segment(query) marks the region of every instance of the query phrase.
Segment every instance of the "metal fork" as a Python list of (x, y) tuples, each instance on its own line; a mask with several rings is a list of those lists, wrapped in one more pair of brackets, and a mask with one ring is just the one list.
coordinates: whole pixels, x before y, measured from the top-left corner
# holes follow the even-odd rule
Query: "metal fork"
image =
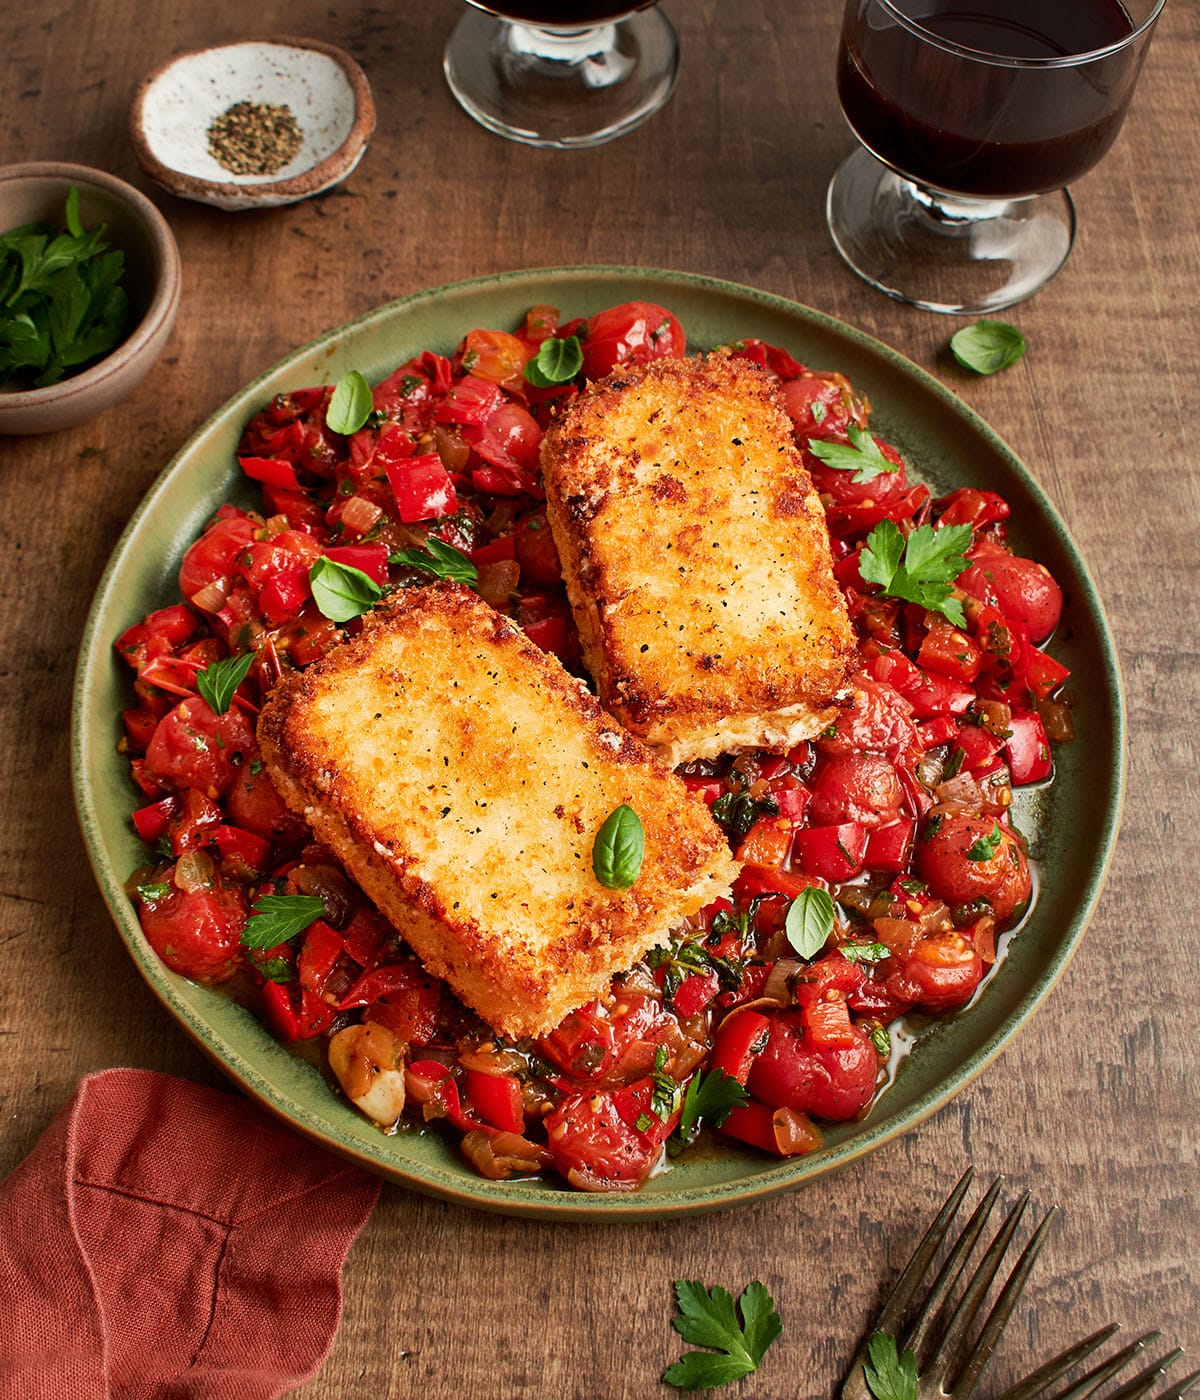
[[(974, 1176), (968, 1167), (911, 1258), (854, 1359), (840, 1393), (840, 1400), (874, 1400), (864, 1369), (872, 1339), (880, 1333), (896, 1340), (898, 1353), (911, 1349), (918, 1364), (918, 1400), (968, 1400), (996, 1347), (1042, 1247), (1058, 1208), (1052, 1205), (1025, 1246), (981, 1327), (972, 1335), (973, 1326), (1028, 1205), (1029, 1193), (1024, 1193), (1007, 1216), (951, 1309), (952, 1295), (989, 1220), (1000, 1191), (1001, 1179), (997, 1176), (962, 1231), (915, 1314), (913, 1310), (931, 1266)], [(1162, 1334), (1150, 1331), (1051, 1396), (1051, 1386), (1093, 1353), (1120, 1329), (1113, 1323), (1081, 1341), (1048, 1362), (1003, 1395), (998, 1400), (1086, 1400)], [(1108, 1395), (1107, 1400), (1137, 1400), (1148, 1395), (1163, 1372), (1183, 1353), (1178, 1347), (1153, 1362)], [(1165, 1391), (1157, 1400), (1178, 1400), (1200, 1380), (1197, 1370)]]

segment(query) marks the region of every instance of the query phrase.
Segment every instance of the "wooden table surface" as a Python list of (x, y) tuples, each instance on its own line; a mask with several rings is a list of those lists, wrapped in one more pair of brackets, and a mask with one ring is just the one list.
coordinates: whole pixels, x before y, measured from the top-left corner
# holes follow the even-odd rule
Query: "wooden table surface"
[[(1194, 417), (1200, 386), (1200, 11), (1191, 0), (1169, 0), (1124, 132), (1107, 159), (1075, 187), (1081, 232), (1067, 268), (1033, 300), (1007, 313), (1031, 346), (1021, 364), (988, 380), (967, 375), (947, 358), (947, 338), (962, 321), (914, 311), (877, 295), (842, 266), (828, 242), (822, 214), (826, 180), (850, 144), (831, 80), (840, 0), (663, 0), (681, 35), (683, 65), (673, 102), (640, 131), (591, 152), (555, 153), (504, 143), (465, 118), (443, 84), (440, 54), (461, 7), (453, 0), (383, 5), (336, 0), (263, 0), (253, 17), (235, 1), (48, 0), (7, 9), (0, 48), (0, 161), (77, 160), (111, 170), (152, 193), (177, 235), (185, 272), (184, 306), (165, 359), (122, 407), (56, 436), (0, 440), (0, 511), (10, 541), (0, 581), (0, 787), (1, 1175), (25, 1156), (85, 1072), (123, 1063), (217, 1083), (215, 1073), (158, 1005), (124, 952), (96, 886), (74, 820), (68, 763), (71, 675), (89, 600), (122, 527), (161, 468), (201, 422), (245, 381), (315, 334), (405, 293), (460, 278), (541, 265), (612, 263), (662, 266), (732, 279), (805, 303), (861, 327), (940, 377), (1013, 445), (1063, 514), (1100, 587), (1123, 662), (1131, 735), (1124, 823), (1102, 903), (1078, 955), (1033, 1023), (979, 1079), (919, 1129), (802, 1191), (699, 1219), (607, 1227), (539, 1223), (476, 1213), (389, 1185), (347, 1264), (345, 1313), (327, 1365), (301, 1396), (650, 1396), (683, 1346), (670, 1327), (673, 1279), (690, 1276), (735, 1289), (762, 1278), (783, 1312), (784, 1335), (739, 1395), (828, 1397), (882, 1290), (967, 1162), (1065, 1210), (993, 1373), (996, 1382), (1112, 1318), (1134, 1332), (1156, 1326), (1200, 1357), (1198, 1305), (1196, 843), (1200, 814), (1196, 735), (1198, 457)], [(358, 172), (332, 195), (278, 211), (230, 215), (161, 195), (138, 172), (125, 136), (126, 113), (140, 75), (175, 50), (278, 31), (345, 45), (365, 67), (378, 104), (378, 131)]]

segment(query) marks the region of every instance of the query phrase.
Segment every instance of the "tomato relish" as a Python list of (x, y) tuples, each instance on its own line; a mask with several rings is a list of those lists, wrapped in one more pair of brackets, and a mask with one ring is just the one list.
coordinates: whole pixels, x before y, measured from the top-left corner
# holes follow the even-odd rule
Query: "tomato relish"
[[(965, 487), (935, 499), (892, 446), (869, 432), (869, 405), (839, 372), (809, 370), (781, 348), (746, 339), (732, 347), (776, 378), (827, 517), (837, 575), (860, 643), (849, 701), (824, 733), (785, 752), (749, 752), (677, 770), (726, 834), (742, 870), (732, 891), (546, 1036), (513, 1044), (498, 1037), (431, 975), (277, 794), (258, 754), (254, 718), (281, 673), (307, 664), (359, 627), (371, 600), (451, 566), (540, 646), (581, 674), (580, 651), (542, 498), (537, 455), (543, 430), (561, 403), (620, 364), (685, 354), (684, 330), (668, 310), (639, 301), (564, 323), (553, 306), (533, 307), (517, 331), (472, 329), (450, 357), (425, 350), (375, 385), (352, 423), (332, 385), (279, 394), (247, 423), (237, 459), (262, 492), (261, 511), (224, 505), (181, 560), (181, 601), (148, 614), (115, 643), (136, 676), (121, 743), (141, 798), (131, 820), (150, 854), (129, 884), (147, 941), (173, 971), (247, 998), (283, 1042), (327, 1041), (333, 1081), (385, 1130), (442, 1123), (477, 1171), (496, 1179), (553, 1171), (580, 1190), (629, 1191), (703, 1131), (782, 1156), (818, 1150), (822, 1125), (863, 1117), (887, 1077), (893, 1022), (907, 1014), (945, 1014), (969, 1002), (1033, 897), (1026, 846), (1011, 817), (1013, 788), (1052, 779), (1051, 743), (1070, 739), (1070, 711), (1056, 697), (1069, 672), (1042, 648), (1058, 623), (1063, 594), (1045, 567), (1008, 547), (1008, 504), (993, 492)], [(315, 579), (332, 569), (359, 606), (331, 608)], [(941, 559), (941, 584), (914, 556)]]

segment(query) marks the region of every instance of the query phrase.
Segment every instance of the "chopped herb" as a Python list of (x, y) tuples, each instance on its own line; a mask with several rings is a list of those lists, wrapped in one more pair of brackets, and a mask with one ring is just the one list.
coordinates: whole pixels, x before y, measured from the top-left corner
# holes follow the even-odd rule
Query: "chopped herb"
[(718, 1127), (724, 1122), (732, 1108), (746, 1104), (749, 1100), (748, 1092), (738, 1080), (721, 1069), (717, 1068), (692, 1077), (684, 1094), (678, 1132), (685, 1142), (692, 1136), (702, 1120)]
[(237, 689), (248, 673), (255, 659), (255, 652), (247, 652), (237, 656), (228, 656), (213, 662), (196, 676), (197, 690), (215, 714), (222, 714), (227, 711)]
[(783, 1327), (770, 1294), (759, 1280), (749, 1284), (736, 1304), (731, 1294), (719, 1285), (708, 1291), (700, 1282), (677, 1280), (674, 1284), (679, 1311), (672, 1321), (676, 1330), (689, 1343), (714, 1350), (687, 1352), (664, 1373), (663, 1381), (679, 1389), (692, 1390), (729, 1383), (754, 1372)]
[(887, 1028), (880, 1024), (874, 1024), (868, 1031), (868, 1037), (879, 1055), (885, 1058), (891, 1054), (891, 1041)]
[(819, 400), (813, 400), (810, 405), (810, 411), (814, 421), (819, 424), (823, 422), (827, 415), (827, 408), (825, 404)]
[(582, 345), (577, 334), (562, 338), (548, 338), (541, 343), (535, 356), (526, 363), (523, 371), (525, 380), (536, 387), (546, 388), (568, 383), (576, 377), (582, 367), (583, 359)]
[(885, 1333), (876, 1332), (868, 1342), (868, 1355), (864, 1365), (865, 1380), (875, 1400), (919, 1400), (917, 1363), (913, 1351), (907, 1348), (901, 1356), (896, 1340)]
[(152, 903), (165, 898), (170, 894), (172, 886), (165, 882), (153, 882), (137, 885), (137, 893), (143, 901)]
[(336, 385), (326, 412), (326, 424), (332, 431), (344, 435), (354, 434), (365, 425), (373, 406), (371, 386), (359, 370), (350, 370)]
[(713, 804), (711, 810), (714, 819), (728, 835), (733, 845), (739, 845), (760, 817), (772, 817), (780, 815), (778, 801), (768, 793), (759, 799), (751, 798), (740, 770), (734, 769), (729, 775), (732, 780), (743, 779), (742, 789), (723, 793)]
[(894, 521), (884, 520), (872, 530), (860, 555), (859, 571), (865, 581), (879, 584), (884, 594), (918, 604), (931, 611), (940, 612), (958, 627), (966, 627), (966, 621), (961, 602), (953, 594), (952, 583), (970, 562), (961, 553), (971, 542), (972, 530), (970, 524), (952, 525), (936, 529), (926, 524), (918, 527), (906, 540)]
[(592, 858), (593, 870), (599, 883), (609, 889), (627, 889), (636, 881), (644, 860), (644, 828), (640, 818), (631, 806), (623, 803), (612, 812), (597, 832), (593, 846)]
[(666, 1071), (666, 1065), (669, 1055), (667, 1047), (660, 1045), (655, 1053), (652, 1084), (651, 1110), (661, 1123), (666, 1123), (680, 1106), (681, 1098), (681, 1087)]
[(1027, 346), (1023, 334), (1010, 324), (992, 320), (982, 320), (956, 332), (950, 340), (951, 351), (960, 365), (981, 375), (990, 375), (1013, 365), (1025, 354)]
[(312, 565), (309, 572), (309, 581), (314, 601), (323, 616), (337, 623), (343, 623), (364, 614), (382, 597), (383, 590), (363, 571), (322, 555)]
[(389, 564), (404, 565), (430, 574), (437, 578), (461, 582), (473, 587), (478, 581), (477, 569), (468, 557), (456, 548), (435, 536), (429, 535), (423, 547), (401, 550), (389, 556)]
[(254, 964), (257, 971), (265, 978), (270, 981), (285, 984), (294, 980), (296, 973), (294, 964), (286, 958), (280, 957), (274, 957)]
[(867, 482), (882, 474), (895, 474), (900, 467), (885, 456), (874, 437), (866, 430), (851, 423), (847, 428), (848, 444), (811, 438), (808, 442), (809, 450), (824, 464), (839, 470), (854, 471), (852, 481), (856, 483)]
[(638, 1132), (647, 1133), (654, 1127), (654, 1119), (649, 1113), (641, 1113), (635, 1120), (634, 1125)]
[(844, 944), (840, 946), (840, 951), (845, 959), (853, 963), (876, 963), (890, 957), (892, 953), (887, 946), (878, 942), (866, 944)]
[(263, 895), (251, 907), (251, 915), (243, 929), (240, 941), (243, 946), (250, 949), (272, 948), (296, 936), (325, 915), (325, 905), (319, 897), (305, 895)]
[(991, 831), (986, 837), (980, 837), (970, 848), (966, 853), (967, 859), (976, 862), (988, 861), (994, 857), (1002, 840), (1002, 830), (995, 821)]
[(834, 908), (832, 898), (826, 890), (811, 885), (802, 890), (790, 904), (786, 913), (785, 930), (788, 941), (800, 957), (811, 960), (820, 953), (834, 927)]

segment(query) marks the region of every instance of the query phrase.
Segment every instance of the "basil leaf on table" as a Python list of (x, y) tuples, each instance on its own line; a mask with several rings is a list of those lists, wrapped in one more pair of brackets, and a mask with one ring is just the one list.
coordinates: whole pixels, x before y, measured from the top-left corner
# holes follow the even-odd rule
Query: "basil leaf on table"
[(990, 375), (1013, 365), (1024, 355), (1027, 347), (1023, 334), (1015, 327), (1007, 323), (991, 320), (982, 320), (957, 332), (951, 337), (950, 346), (953, 355), (960, 365), (981, 375)]

